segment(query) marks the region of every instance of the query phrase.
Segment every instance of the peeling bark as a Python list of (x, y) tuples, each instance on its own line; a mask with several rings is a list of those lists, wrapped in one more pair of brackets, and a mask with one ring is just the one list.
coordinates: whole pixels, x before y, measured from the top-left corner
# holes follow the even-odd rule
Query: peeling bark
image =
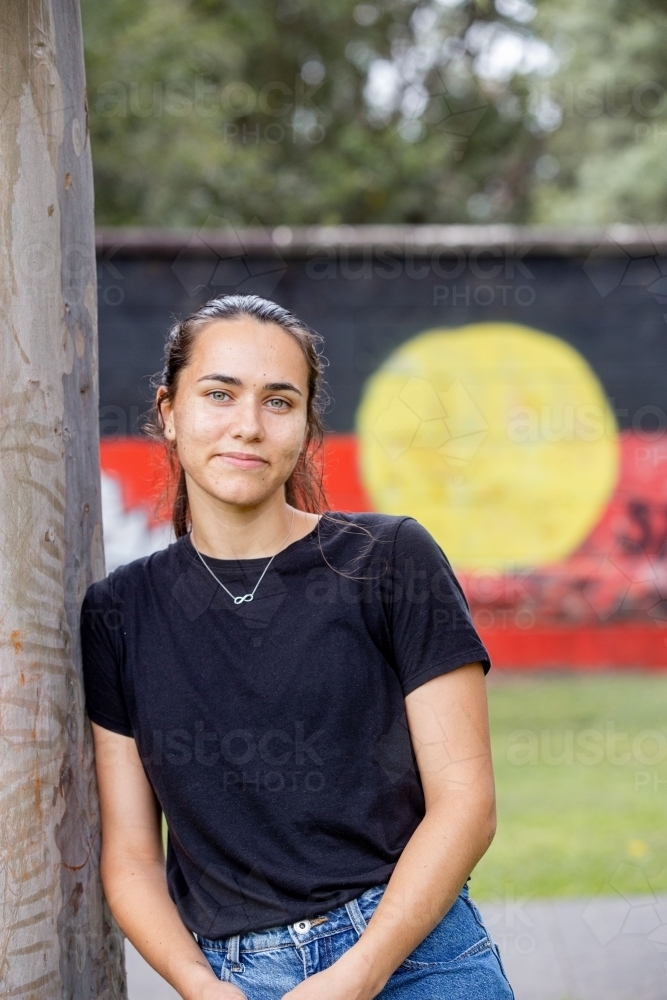
[(104, 903), (99, 876), (99, 816), (90, 727), (84, 715), (79, 644), (79, 608), (88, 584), (104, 575), (99, 473), (96, 299), (92, 179), (78, 0), (0, 0), (0, 499), (0, 846), (0, 995), (33, 1000), (120, 1000), (125, 994), (122, 938)]

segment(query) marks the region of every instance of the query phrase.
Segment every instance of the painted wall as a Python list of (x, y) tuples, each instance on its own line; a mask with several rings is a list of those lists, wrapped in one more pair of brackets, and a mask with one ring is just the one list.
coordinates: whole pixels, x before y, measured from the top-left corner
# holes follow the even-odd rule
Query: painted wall
[(460, 574), (476, 621), (498, 667), (661, 667), (667, 664), (667, 260), (646, 242), (639, 251), (591, 247), (575, 256), (536, 256), (529, 246), (485, 245), (462, 250), (407, 252), (399, 246), (344, 247), (315, 245), (294, 256), (275, 248), (273, 255), (198, 246), (169, 254), (105, 249), (100, 258), (100, 419), (108, 560), (123, 561), (167, 543), (168, 533), (150, 503), (160, 476), (158, 455), (146, 462), (147, 443), (136, 438), (138, 416), (149, 405), (148, 377), (160, 368), (163, 339), (173, 315), (183, 315), (217, 292), (250, 291), (272, 297), (301, 316), (324, 336), (332, 403), (328, 409), (327, 475), (331, 508), (412, 514), (432, 532)]

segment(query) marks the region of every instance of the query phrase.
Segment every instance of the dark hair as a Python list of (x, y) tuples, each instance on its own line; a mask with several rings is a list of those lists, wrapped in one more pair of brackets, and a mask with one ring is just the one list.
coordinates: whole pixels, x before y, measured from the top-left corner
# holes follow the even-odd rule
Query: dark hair
[(166, 440), (160, 406), (163, 399), (173, 400), (177, 390), (181, 371), (190, 363), (195, 338), (211, 322), (248, 316), (262, 323), (278, 325), (298, 342), (306, 361), (308, 372), (307, 424), (305, 441), (295, 467), (285, 484), (286, 502), (293, 506), (312, 513), (323, 513), (328, 506), (323, 480), (323, 456), (322, 447), (324, 435), (323, 412), (328, 399), (323, 378), (325, 358), (317, 351), (324, 339), (286, 308), (256, 295), (242, 295), (232, 294), (212, 299), (184, 319), (175, 323), (169, 332), (165, 347), (165, 363), (162, 371), (151, 379), (151, 387), (156, 392), (162, 386), (166, 391), (158, 402), (157, 397), (142, 426), (149, 437), (164, 442), (172, 477), (167, 489), (171, 492), (171, 521), (177, 538), (187, 533), (191, 520), (185, 475), (178, 458), (176, 443)]

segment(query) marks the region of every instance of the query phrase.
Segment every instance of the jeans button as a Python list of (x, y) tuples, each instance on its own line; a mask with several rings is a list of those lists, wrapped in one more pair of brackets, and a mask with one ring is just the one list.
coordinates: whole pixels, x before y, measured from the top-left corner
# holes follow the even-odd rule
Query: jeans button
[(309, 920), (301, 920), (294, 925), (297, 932), (301, 934), (307, 933), (311, 929), (311, 924)]

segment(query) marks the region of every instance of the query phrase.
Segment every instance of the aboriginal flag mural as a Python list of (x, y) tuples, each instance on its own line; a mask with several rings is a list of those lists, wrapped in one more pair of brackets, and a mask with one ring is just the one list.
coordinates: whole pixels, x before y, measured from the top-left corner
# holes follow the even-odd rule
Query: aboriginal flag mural
[(236, 245), (223, 241), (154, 248), (138, 241), (113, 255), (113, 286), (100, 258), (100, 388), (105, 533), (108, 568), (168, 543), (171, 537), (153, 501), (161, 478), (160, 454), (137, 435), (136, 417), (147, 407), (147, 378), (160, 367), (162, 342), (172, 315), (183, 315), (216, 292), (253, 290), (292, 308), (324, 336), (331, 397), (325, 453), (326, 479), (331, 508), (414, 515), (445, 550), (464, 585), (475, 621), (497, 666), (524, 668), (667, 667), (667, 435), (667, 261), (646, 234), (636, 233), (634, 243), (529, 248), (478, 242), (473, 249), (394, 246), (321, 244), (254, 250), (237, 235)]

